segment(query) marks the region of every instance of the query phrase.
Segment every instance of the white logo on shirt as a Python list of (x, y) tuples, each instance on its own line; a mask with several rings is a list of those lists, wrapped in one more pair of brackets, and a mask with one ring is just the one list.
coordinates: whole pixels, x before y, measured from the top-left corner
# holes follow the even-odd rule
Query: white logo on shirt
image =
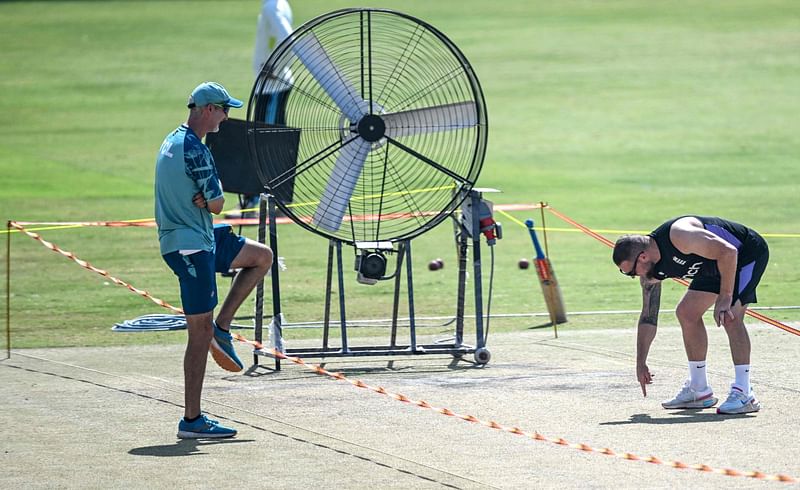
[(687, 272), (683, 277), (683, 279), (692, 279), (700, 270), (700, 268), (703, 263), (704, 262), (697, 262), (690, 266), (690, 267)]
[(170, 151), (173, 142), (165, 141), (162, 145), (160, 149), (160, 154), (164, 155), (172, 159), (173, 155)]

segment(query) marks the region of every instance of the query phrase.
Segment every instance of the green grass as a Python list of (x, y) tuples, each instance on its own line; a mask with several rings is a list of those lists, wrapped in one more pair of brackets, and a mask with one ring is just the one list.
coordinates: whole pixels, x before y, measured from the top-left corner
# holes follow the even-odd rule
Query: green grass
[[(393, 8), (419, 17), (445, 32), (467, 56), (481, 80), (489, 111), (489, 148), (478, 186), (503, 189), (489, 198), (498, 203), (546, 202), (590, 228), (647, 231), (671, 216), (686, 213), (718, 215), (743, 222), (766, 234), (800, 233), (800, 164), (800, 5), (790, 1), (579, 2), (507, 1), (499, 5), (476, 1), (368, 2), (364, 5)], [(2, 2), (0, 8), (5, 27), (0, 32), (0, 135), (0, 213), (4, 219), (61, 221), (137, 219), (151, 216), (153, 171), (156, 151), (165, 134), (185, 119), (186, 94), (201, 80), (219, 80), (237, 97), (248, 97), (252, 83), (250, 63), (258, 1)], [(112, 323), (162, 309), (51, 252), (24, 236), (12, 235), (12, 325), (15, 347), (167, 342), (183, 342), (185, 333), (126, 335), (109, 332)], [(44, 238), (173, 304), (179, 305), (177, 284), (159, 256), (154, 229), (85, 228), (42, 231)], [(580, 233), (552, 230), (547, 237), (569, 311), (636, 309), (639, 305), (638, 285), (618, 275), (606, 247)], [(289, 267), (282, 275), (283, 306), (289, 321), (321, 320), (327, 242), (290, 224), (281, 228), (281, 251)], [(455, 261), (448, 222), (413, 242), (417, 315), (452, 315), (455, 302)], [(525, 229), (503, 218), (506, 237), (497, 244), (492, 313), (531, 313), (545, 310), (534, 272), (516, 269), (517, 259), (532, 256)], [(796, 305), (800, 269), (795, 260), (798, 238), (769, 237), (772, 259), (759, 292), (760, 305)], [(384, 318), (391, 315), (391, 283), (371, 287), (359, 286), (348, 269), (346, 286), (349, 318)], [(294, 3), (295, 25), (349, 3), (317, 0)], [(637, 315), (572, 316), (566, 328), (633, 324)], [(492, 331), (541, 325), (541, 318), (493, 319)], [(682, 293), (681, 285), (665, 285), (663, 308), (671, 308)], [(447, 267), (437, 274), (426, 271), (427, 260), (444, 257)], [(770, 312), (779, 320), (798, 321), (798, 310)], [(569, 228), (549, 214), (548, 226)], [(348, 249), (344, 265), (350, 270), (353, 253)], [(513, 213), (520, 221), (539, 213)], [(450, 327), (431, 327), (431, 333), (447, 332)], [(313, 338), (319, 330), (297, 332)], [(252, 312), (252, 299), (240, 313)]]

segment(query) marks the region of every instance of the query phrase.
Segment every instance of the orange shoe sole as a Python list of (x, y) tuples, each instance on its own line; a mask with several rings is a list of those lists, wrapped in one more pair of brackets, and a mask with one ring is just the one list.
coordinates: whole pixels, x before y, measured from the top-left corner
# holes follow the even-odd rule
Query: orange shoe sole
[(229, 357), (220, 349), (214, 344), (216, 343), (213, 339), (211, 345), (209, 349), (213, 358), (218, 365), (223, 369), (230, 372), (240, 372), (243, 368), (241, 367)]

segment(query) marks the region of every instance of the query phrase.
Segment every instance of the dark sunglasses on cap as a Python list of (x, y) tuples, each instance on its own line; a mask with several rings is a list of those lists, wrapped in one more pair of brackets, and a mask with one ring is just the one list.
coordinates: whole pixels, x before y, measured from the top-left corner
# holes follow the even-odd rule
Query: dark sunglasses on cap
[(229, 112), (230, 106), (219, 104), (209, 104), (219, 108), (227, 115)]
[[(229, 112), (230, 106), (228, 106), (221, 104), (212, 103), (207, 105), (212, 105), (221, 109), (227, 115)], [(187, 107), (191, 109), (197, 107), (197, 105), (193, 103), (187, 105)]]

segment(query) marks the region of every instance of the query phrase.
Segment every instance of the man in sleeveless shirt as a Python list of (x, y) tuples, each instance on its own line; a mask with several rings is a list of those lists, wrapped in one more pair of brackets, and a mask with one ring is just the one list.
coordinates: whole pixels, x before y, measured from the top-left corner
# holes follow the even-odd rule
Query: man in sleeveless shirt
[(684, 216), (669, 220), (647, 235), (626, 235), (619, 238), (614, 247), (613, 260), (622, 273), (630, 277), (639, 277), (643, 295), (643, 305), (637, 328), (637, 378), (646, 397), (646, 384), (651, 384), (653, 376), (647, 365), (647, 355), (656, 334), (662, 279), (679, 277), (692, 282), (677, 306), (676, 314), (680, 324), (689, 364), (689, 378), (675, 398), (661, 402), (664, 409), (712, 408), (718, 401), (707, 381), (706, 366), (708, 339), (702, 316), (712, 305), (715, 324), (724, 328), (728, 337), (735, 371), (735, 378), (726, 401), (716, 409), (719, 414), (739, 414), (759, 411), (760, 406), (750, 385), (750, 362), (751, 344), (743, 319), (747, 305), (757, 302), (756, 289), (768, 262), (769, 250), (765, 240), (755, 231), (735, 222), (715, 217)]

